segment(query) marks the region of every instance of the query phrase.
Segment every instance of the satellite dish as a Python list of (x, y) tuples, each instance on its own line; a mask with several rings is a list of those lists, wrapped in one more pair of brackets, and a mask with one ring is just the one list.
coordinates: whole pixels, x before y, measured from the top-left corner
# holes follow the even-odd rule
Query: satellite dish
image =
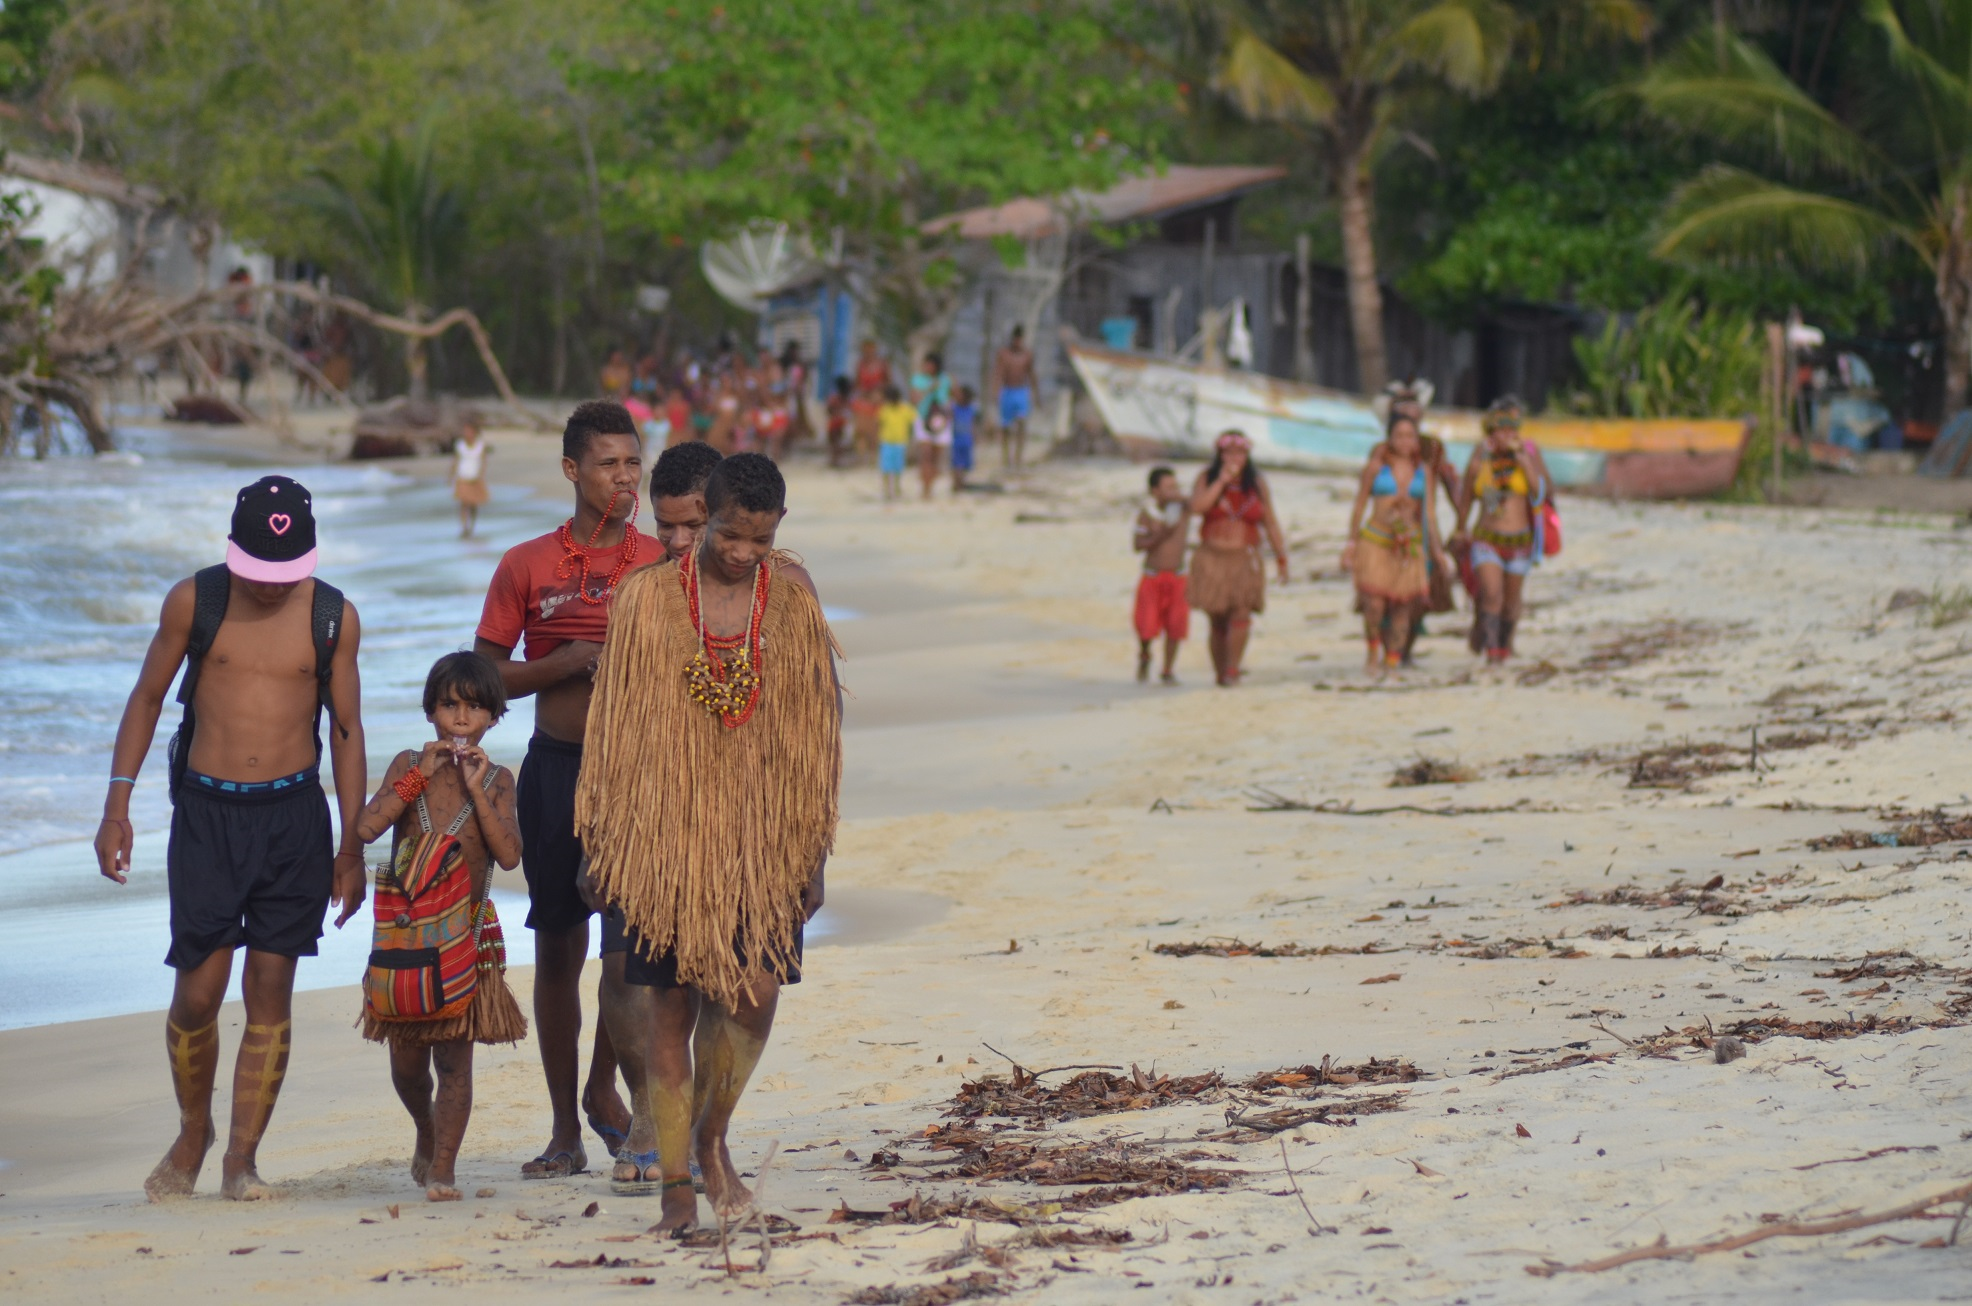
[(759, 223), (720, 240), (705, 242), (700, 251), (701, 269), (716, 292), (734, 306), (756, 314), (764, 309), (766, 297), (821, 270), (811, 243), (781, 223)]

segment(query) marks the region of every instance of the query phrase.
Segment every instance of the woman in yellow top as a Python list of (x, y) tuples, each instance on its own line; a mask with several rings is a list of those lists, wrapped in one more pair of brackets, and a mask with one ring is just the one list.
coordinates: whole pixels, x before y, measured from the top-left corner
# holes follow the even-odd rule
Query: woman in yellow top
[(1396, 673), (1409, 646), (1411, 626), (1428, 604), (1430, 591), (1427, 556), (1438, 566), (1448, 566), (1437, 532), (1436, 515), (1437, 482), (1413, 409), (1392, 407), (1385, 441), (1373, 448), (1361, 476), (1351, 515), (1349, 540), (1342, 553), (1341, 566), (1353, 573), (1366, 639), (1365, 673), (1375, 677)]
[(1477, 614), (1470, 639), (1473, 651), (1483, 653), (1489, 665), (1503, 663), (1512, 653), (1513, 631), (1521, 612), (1524, 580), (1543, 553), (1538, 509), (1551, 492), (1552, 482), (1537, 446), (1521, 437), (1521, 406), (1516, 398), (1508, 396), (1495, 400), (1485, 413), (1485, 438), (1468, 461), (1457, 506), (1455, 545), (1466, 543), (1466, 519), (1476, 503), (1479, 512), (1469, 538), (1469, 564)]

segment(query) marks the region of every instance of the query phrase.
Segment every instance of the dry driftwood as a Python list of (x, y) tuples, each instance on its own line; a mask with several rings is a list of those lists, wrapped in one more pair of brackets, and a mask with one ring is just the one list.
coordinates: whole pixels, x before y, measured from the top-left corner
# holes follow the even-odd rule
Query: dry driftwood
[(1601, 1259), (1571, 1264), (1549, 1262), (1525, 1267), (1529, 1273), (1539, 1277), (1552, 1277), (1566, 1272), (1595, 1273), (1646, 1260), (1673, 1259), (1681, 1260), (1708, 1253), (1733, 1251), (1771, 1238), (1823, 1236), (1913, 1218), (1935, 1208), (1956, 1202), (1972, 1204), (1972, 1182), (1879, 1213), (1850, 1215), (1815, 1221), (1773, 1223), (1739, 1234), (1694, 1244), (1670, 1245), (1662, 1235), (1656, 1244), (1619, 1253)]

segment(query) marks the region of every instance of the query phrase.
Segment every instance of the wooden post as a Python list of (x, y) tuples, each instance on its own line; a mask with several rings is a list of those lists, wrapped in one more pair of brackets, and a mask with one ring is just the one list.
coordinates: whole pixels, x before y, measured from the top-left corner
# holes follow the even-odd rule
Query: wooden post
[(1216, 221), (1208, 216), (1205, 223), (1201, 268), (1200, 311), (1201, 315), (1213, 306), (1213, 283), (1216, 230)]
[(1310, 384), (1317, 380), (1312, 335), (1311, 236), (1305, 232), (1297, 235), (1295, 246), (1295, 268), (1297, 275), (1297, 287), (1294, 311), (1294, 368), (1296, 379)]

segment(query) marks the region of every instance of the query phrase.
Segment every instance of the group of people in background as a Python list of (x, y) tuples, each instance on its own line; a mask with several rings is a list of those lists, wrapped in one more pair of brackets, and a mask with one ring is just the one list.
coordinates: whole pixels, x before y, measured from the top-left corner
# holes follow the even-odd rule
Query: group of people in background
[[(1522, 436), (1522, 406), (1511, 396), (1498, 399), (1484, 412), (1484, 438), (1460, 472), (1440, 441), (1424, 434), (1425, 396), (1400, 387), (1387, 400), (1385, 438), (1371, 450), (1358, 481), (1339, 565), (1353, 577), (1356, 609), (1363, 619), (1366, 675), (1380, 680), (1408, 669), (1426, 615), (1453, 611), (1455, 577), (1471, 595), (1470, 648), (1492, 666), (1511, 658), (1526, 578), (1541, 558), (1559, 550), (1560, 531), (1551, 478), (1537, 446)], [(1161, 681), (1174, 684), (1178, 648), (1189, 632), (1189, 609), (1199, 609), (1210, 621), (1209, 650), (1216, 680), (1222, 687), (1238, 683), (1252, 618), (1264, 610), (1266, 574), (1259, 548), (1264, 538), (1283, 584), (1289, 579), (1288, 552), (1266, 480), (1251, 463), (1251, 443), (1241, 431), (1227, 431), (1217, 439), (1214, 459), (1186, 493), (1170, 467), (1150, 472), (1150, 498), (1136, 519), (1133, 544), (1144, 560), (1132, 618), (1139, 642), (1138, 679), (1149, 680), (1157, 643), (1163, 641)], [(1454, 530), (1445, 537), (1438, 509), (1441, 492), (1452, 507)], [(1186, 569), (1189, 522), (1199, 520), (1198, 540)]]
[[(708, 364), (685, 352), (667, 362), (655, 348), (634, 362), (623, 348), (612, 350), (598, 377), (603, 391), (624, 405), (657, 448), (700, 439), (722, 453), (759, 452), (779, 462), (790, 441), (818, 434), (810, 393), (813, 373), (797, 342), (788, 342), (778, 354), (764, 349), (752, 358), (735, 345), (724, 345)], [(875, 339), (864, 339), (851, 373), (838, 376), (820, 406), (820, 434), (825, 436), (830, 467), (878, 465), (885, 499), (902, 498), (904, 477), (915, 464), (923, 498), (930, 498), (940, 477), (949, 470), (953, 492), (963, 491), (976, 464), (977, 440), (987, 427), (976, 388), (954, 382), (936, 350), (899, 367), (886, 357)], [(1035, 357), (1018, 325), (994, 357), (986, 413), (1002, 441), (1002, 466), (1016, 470), (1025, 463), (1028, 429), (1038, 401)]]

